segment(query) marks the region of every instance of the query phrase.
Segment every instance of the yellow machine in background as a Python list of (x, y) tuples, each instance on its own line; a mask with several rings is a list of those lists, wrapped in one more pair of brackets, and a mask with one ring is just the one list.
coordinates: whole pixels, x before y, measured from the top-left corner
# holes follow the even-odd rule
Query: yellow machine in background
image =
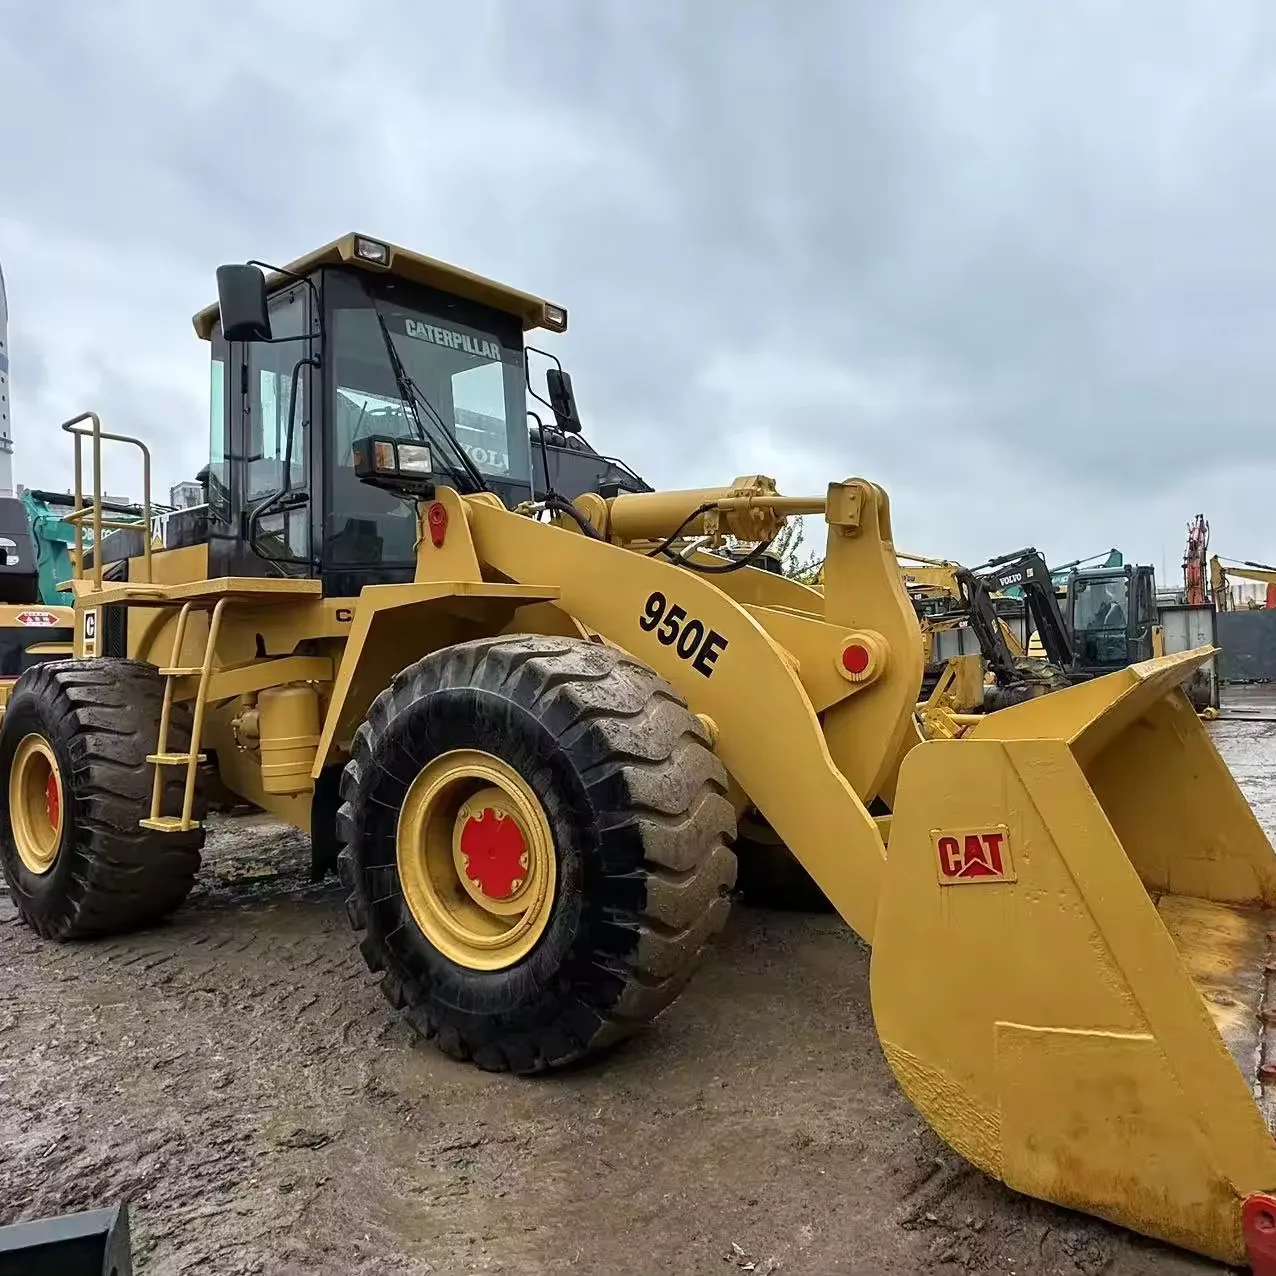
[(2, 713), (22, 668), (36, 661), (63, 658), (73, 654), (74, 646), (71, 637), (74, 624), (74, 610), (70, 607), (36, 604), (0, 604), (0, 647), (6, 651), (11, 667), (0, 674), (0, 713)]
[[(1229, 583), (1230, 577), (1261, 583), (1270, 586), (1276, 583), (1276, 567), (1249, 561), (1224, 563), (1216, 553), (1209, 559), (1210, 595), (1218, 611), (1234, 610)], [(1262, 604), (1254, 603), (1254, 607), (1259, 608)]]
[[(919, 741), (914, 722), (924, 658), (921, 630), (897, 566), (887, 494), (860, 477), (793, 499), (757, 475), (702, 491), (561, 497), (534, 489), (523, 414), (523, 329), (566, 327), (562, 308), (374, 239), (348, 235), (265, 280), (252, 266), (219, 269), (219, 302), (195, 321), (212, 350), (214, 387), (249, 391), (214, 395), (209, 540), (151, 551), (76, 580), (77, 658), (24, 673), (0, 725), (0, 859), (21, 917), (51, 939), (107, 934), (151, 921), (181, 903), (200, 861), (201, 758), (241, 797), (311, 833), (319, 868), (338, 847), (352, 930), (385, 995), (429, 1041), (485, 1068), (533, 1072), (575, 1060), (639, 1029), (674, 999), (729, 910), (736, 819), (757, 813), (872, 949), (871, 1004), (885, 1054), (906, 1093), (953, 1148), (1011, 1186), (1227, 1260), (1241, 1260), (1276, 1222), (1276, 1147), (1268, 1128), (1266, 1016), (1276, 856), (1177, 683), (1211, 651), (1162, 658), (984, 717), (959, 739)], [(828, 531), (823, 593), (714, 551), (731, 536), (765, 544), (792, 514), (822, 515)], [(559, 372), (548, 389), (560, 427), (580, 428), (569, 381)], [(65, 426), (98, 455), (104, 435), (91, 413)], [(99, 466), (92, 465), (91, 516), (100, 514)], [(886, 793), (892, 813), (870, 815), (869, 802)]]

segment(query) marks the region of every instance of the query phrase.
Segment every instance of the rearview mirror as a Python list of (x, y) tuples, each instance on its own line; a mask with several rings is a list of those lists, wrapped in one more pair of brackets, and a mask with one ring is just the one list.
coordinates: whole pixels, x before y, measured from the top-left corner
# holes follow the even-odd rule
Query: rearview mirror
[(268, 308), (265, 276), (257, 267), (244, 264), (218, 266), (216, 273), (218, 298), (223, 338), (228, 342), (268, 342), (273, 340)]
[(558, 428), (565, 433), (578, 434), (583, 430), (574, 397), (570, 375), (559, 368), (550, 368), (546, 374), (550, 403)]

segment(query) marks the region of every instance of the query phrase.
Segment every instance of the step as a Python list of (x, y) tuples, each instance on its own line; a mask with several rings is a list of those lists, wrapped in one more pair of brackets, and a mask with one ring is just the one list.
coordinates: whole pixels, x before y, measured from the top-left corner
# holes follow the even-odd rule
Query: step
[(185, 677), (200, 676), (203, 672), (202, 667), (164, 667), (159, 669), (160, 675), (164, 677)]
[(184, 827), (180, 817), (166, 816), (161, 816), (153, 819), (149, 818), (139, 821), (139, 826), (154, 831), (165, 833), (171, 833), (188, 831), (201, 828), (200, 822), (193, 819)]
[[(191, 760), (191, 753), (166, 752), (147, 755), (146, 761), (157, 766), (187, 766)], [(196, 756), (196, 761), (202, 763), (207, 759), (205, 754), (201, 753)]]

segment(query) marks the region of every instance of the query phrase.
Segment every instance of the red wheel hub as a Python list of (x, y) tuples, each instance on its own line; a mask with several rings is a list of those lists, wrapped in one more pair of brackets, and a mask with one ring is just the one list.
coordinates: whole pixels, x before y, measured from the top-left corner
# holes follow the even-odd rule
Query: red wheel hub
[(51, 827), (56, 828), (59, 822), (60, 814), (60, 792), (56, 775), (50, 774), (46, 783), (46, 813)]
[(492, 808), (485, 808), (479, 815), (470, 817), (461, 831), (460, 846), (467, 875), (485, 895), (494, 900), (508, 899), (522, 883), (527, 871), (527, 848), (524, 836), (517, 821)]

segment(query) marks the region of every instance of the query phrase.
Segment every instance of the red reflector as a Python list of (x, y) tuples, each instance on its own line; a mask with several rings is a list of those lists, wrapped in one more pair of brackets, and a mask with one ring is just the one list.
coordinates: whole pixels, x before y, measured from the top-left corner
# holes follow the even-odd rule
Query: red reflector
[(427, 523), (432, 543), (437, 548), (441, 548), (445, 540), (448, 522), (448, 515), (446, 507), (440, 502), (435, 501), (430, 504), (427, 511)]
[(842, 662), (845, 669), (850, 673), (856, 675), (864, 673), (868, 668), (870, 661), (870, 654), (867, 648), (861, 645), (853, 644), (844, 649), (842, 655)]

